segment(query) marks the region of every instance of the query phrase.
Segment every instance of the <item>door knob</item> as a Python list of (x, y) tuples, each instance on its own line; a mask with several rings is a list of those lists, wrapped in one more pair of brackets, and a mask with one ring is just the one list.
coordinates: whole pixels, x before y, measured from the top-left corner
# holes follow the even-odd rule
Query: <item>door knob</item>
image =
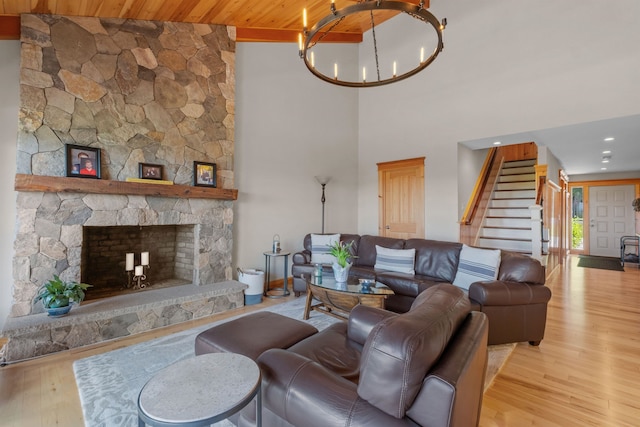
[(388, 230), (390, 229), (390, 226), (388, 225), (384, 228)]

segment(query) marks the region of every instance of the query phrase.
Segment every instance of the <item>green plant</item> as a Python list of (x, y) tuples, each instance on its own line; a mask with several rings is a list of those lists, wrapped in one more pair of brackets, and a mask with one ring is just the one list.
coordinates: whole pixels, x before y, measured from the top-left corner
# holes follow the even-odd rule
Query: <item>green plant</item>
[(353, 244), (353, 240), (347, 244), (340, 241), (338, 241), (329, 246), (330, 250), (330, 254), (336, 258), (336, 262), (342, 267), (346, 267), (347, 263), (350, 258), (356, 258), (352, 254), (350, 250)]
[(579, 249), (583, 248), (583, 219), (575, 217), (572, 220), (572, 248)]
[(92, 285), (82, 283), (72, 282), (65, 282), (58, 276), (54, 274), (54, 278), (41, 286), (34, 300), (34, 303), (41, 300), (45, 308), (56, 308), (68, 306), (71, 302), (80, 303), (85, 297), (85, 290)]

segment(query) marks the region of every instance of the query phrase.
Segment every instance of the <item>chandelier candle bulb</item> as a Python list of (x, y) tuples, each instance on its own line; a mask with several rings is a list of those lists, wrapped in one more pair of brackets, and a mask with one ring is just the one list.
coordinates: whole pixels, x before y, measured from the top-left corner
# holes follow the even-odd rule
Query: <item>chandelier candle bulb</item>
[(420, 54), (420, 63), (423, 63), (424, 61), (424, 47), (421, 47)]
[(302, 33), (299, 33), (298, 36), (298, 41), (299, 51), (301, 55), (303, 51), (303, 42)]
[(363, 67), (362, 72), (363, 83), (364, 82), (366, 82), (366, 67)]
[(334, 77), (337, 81), (338, 77), (338, 64), (336, 63), (334, 63)]
[(303, 28), (306, 32), (307, 26), (307, 12), (306, 8), (303, 8)]
[(397, 64), (395, 60), (393, 63), (393, 77), (396, 77), (397, 73)]
[(314, 52), (311, 52), (311, 66), (315, 68), (315, 61)]
[(141, 255), (141, 264), (144, 266), (148, 266), (149, 264), (149, 252), (142, 252)]
[(126, 257), (125, 268), (126, 271), (132, 271), (134, 268), (134, 254), (132, 253), (126, 253)]

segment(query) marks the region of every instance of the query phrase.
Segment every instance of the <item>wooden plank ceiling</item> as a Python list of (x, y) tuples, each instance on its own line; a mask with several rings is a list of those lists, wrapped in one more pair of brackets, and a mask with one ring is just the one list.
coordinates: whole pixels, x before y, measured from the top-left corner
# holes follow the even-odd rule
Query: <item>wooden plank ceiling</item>
[[(307, 7), (309, 26), (315, 23), (330, 12), (330, 0), (100, 0), (0, 0), (0, 39), (19, 39), (19, 15), (23, 13), (32, 13), (113, 18), (232, 25), (237, 27), (237, 41), (295, 42), (302, 27), (302, 9)], [(356, 19), (351, 19), (347, 25), (341, 25), (340, 34), (327, 41), (342, 42), (358, 42), (362, 40), (362, 33), (370, 27), (368, 15), (359, 14)], [(355, 3), (354, 0), (335, 0), (336, 6), (339, 9)], [(375, 17), (381, 21), (389, 18), (394, 15)], [(417, 5), (420, 0), (403, 0)], [(429, 1), (425, 0), (425, 7), (429, 7)]]

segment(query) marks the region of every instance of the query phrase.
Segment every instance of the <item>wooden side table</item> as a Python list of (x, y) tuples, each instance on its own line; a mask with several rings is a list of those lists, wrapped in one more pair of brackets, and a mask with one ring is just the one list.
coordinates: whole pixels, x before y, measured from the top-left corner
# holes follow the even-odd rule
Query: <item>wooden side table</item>
[[(288, 259), (290, 252), (281, 251), (281, 252), (270, 252), (264, 252), (265, 260), (265, 296), (271, 298), (279, 298), (284, 297), (290, 295), (290, 292), (288, 290)], [(276, 289), (270, 289), (270, 272), (271, 260), (272, 258), (276, 259), (279, 257), (284, 257), (284, 284), (282, 290), (278, 288)]]
[(198, 356), (178, 362), (161, 370), (144, 385), (138, 397), (138, 426), (142, 427), (146, 425), (167, 427), (172, 426), (185, 426), (194, 427), (207, 426), (227, 418), (240, 410), (256, 397), (256, 416), (257, 426), (262, 426), (261, 373), (256, 363), (246, 356), (230, 353), (211, 353)]

